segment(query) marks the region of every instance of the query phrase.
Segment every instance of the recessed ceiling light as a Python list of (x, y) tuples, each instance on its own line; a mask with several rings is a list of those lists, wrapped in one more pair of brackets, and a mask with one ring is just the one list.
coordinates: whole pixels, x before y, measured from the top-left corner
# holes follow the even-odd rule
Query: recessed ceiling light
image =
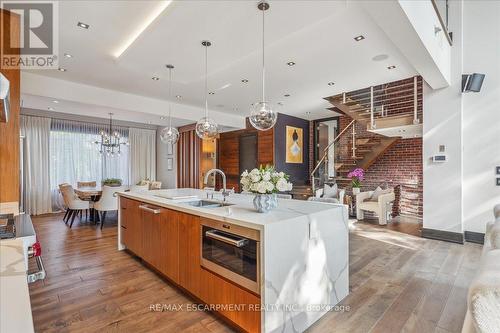
[(58, 104), (60, 102), (57, 100), (53, 100), (53, 104), (54, 103)]
[(394, 65), (390, 65), (392, 66), (388, 66), (387, 69), (392, 70), (390, 69), (394, 69), (397, 67)]
[(60, 71), (63, 72), (68, 71), (64, 68), (61, 67), (57, 69)]
[(286, 63), (288, 64), (286, 65), (290, 66), (294, 66), (295, 64), (295, 62), (291, 61)]
[(241, 82), (244, 83), (248, 83), (249, 82), (248, 79), (242, 79)]
[(166, 118), (163, 116), (161, 116), (160, 119), (163, 120)]
[(284, 97), (290, 97), (290, 94), (285, 94)]
[(216, 93), (214, 92), (209, 92), (209, 95), (214, 95)]
[(329, 82), (328, 85), (330, 86), (332, 86), (336, 83), (332, 82)]
[(54, 111), (55, 109), (51, 107), (46, 108), (50, 111)]
[(183, 97), (180, 95), (176, 95), (177, 100), (178, 99), (181, 99)]
[(157, 81), (159, 80), (159, 77), (152, 77), (152, 80)]
[(64, 56), (67, 58), (72, 58), (73, 56), (71, 54), (65, 53), (64, 52)]
[(276, 103), (281, 106), (284, 105), (284, 104), (285, 103), (281, 102)]
[(307, 110), (306, 115), (310, 115), (311, 113), (312, 112), (308, 111)]
[(382, 61), (387, 59), (390, 57), (386, 54), (379, 54), (381, 55), (377, 55), (372, 58), (373, 61)]
[(78, 22), (77, 25), (77, 26), (85, 29), (89, 29), (90, 25), (87, 24), (82, 22)]
[(362, 35), (361, 35), (354, 37), (354, 40), (359, 42), (360, 41), (365, 39), (366, 38)]

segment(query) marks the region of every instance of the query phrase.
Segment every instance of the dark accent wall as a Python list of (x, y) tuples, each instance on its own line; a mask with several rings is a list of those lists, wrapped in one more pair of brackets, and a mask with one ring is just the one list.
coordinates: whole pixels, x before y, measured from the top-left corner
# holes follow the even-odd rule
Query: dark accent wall
[[(310, 147), (309, 143), (310, 137), (309, 132), (310, 130), (309, 121), (299, 118), (280, 113), (278, 116), (277, 122), (274, 128), (274, 143), (275, 149), (274, 156), (275, 166), (277, 170), (289, 174), (292, 182), (296, 185), (303, 185), (307, 183), (309, 179), (309, 151)], [(303, 163), (298, 164), (292, 163), (286, 163), (286, 126), (291, 126), (301, 128), (303, 129)]]

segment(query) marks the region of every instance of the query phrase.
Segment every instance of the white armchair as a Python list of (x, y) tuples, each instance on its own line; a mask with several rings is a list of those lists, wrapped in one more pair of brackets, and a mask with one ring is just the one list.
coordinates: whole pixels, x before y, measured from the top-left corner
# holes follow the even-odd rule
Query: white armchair
[(379, 225), (386, 225), (389, 217), (388, 216), (392, 210), (392, 205), (395, 199), (395, 195), (394, 191), (385, 194), (381, 194), (376, 201), (374, 200), (368, 200), (373, 196), (374, 191), (369, 191), (365, 192), (362, 192), (356, 195), (356, 215), (358, 220), (364, 219), (364, 211), (369, 211), (373, 212), (378, 215)]

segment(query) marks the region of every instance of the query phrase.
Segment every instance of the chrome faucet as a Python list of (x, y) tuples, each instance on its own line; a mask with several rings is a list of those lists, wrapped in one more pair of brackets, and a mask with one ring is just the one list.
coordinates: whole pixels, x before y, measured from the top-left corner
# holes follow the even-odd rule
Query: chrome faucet
[(207, 185), (209, 176), (213, 173), (218, 173), (222, 176), (223, 182), (223, 189), (221, 193), (223, 197), (223, 201), (225, 202), (227, 197), (230, 195), (230, 191), (227, 190), (226, 185), (226, 176), (224, 172), (222, 170), (218, 169), (210, 169), (206, 174), (204, 180), (204, 184)]

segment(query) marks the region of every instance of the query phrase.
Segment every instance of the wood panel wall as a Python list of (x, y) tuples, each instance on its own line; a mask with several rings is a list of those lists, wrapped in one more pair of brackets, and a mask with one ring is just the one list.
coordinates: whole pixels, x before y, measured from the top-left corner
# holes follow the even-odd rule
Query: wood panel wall
[[(19, 153), (20, 131), (19, 127), (20, 101), (20, 72), (19, 68), (11, 69), (2, 68), (0, 60), (0, 71), (10, 82), (10, 107), (9, 121), (5, 123), (0, 121), (0, 203), (14, 203), (18, 204), (19, 200), (19, 188), (20, 184), (19, 179)], [(0, 9), (0, 37), (4, 41), (4, 45), (19, 45), (20, 29), (20, 20), (19, 16), (8, 11)]]
[(201, 140), (197, 135), (195, 131), (195, 124), (187, 125), (179, 128), (180, 137), (177, 146), (177, 188), (199, 188), (200, 180), (200, 168)]
[[(257, 165), (274, 165), (274, 128), (267, 131), (258, 131), (250, 125), (247, 120), (247, 125), (245, 129), (231, 132), (221, 133), (218, 146), (218, 167), (226, 173), (227, 179), (227, 187), (232, 188), (234, 187), (236, 191), (240, 191), (239, 182), (240, 173), (239, 166), (239, 153), (245, 153), (239, 150), (239, 140), (242, 135), (257, 134)], [(217, 185), (221, 184), (219, 176), (217, 179)]]

